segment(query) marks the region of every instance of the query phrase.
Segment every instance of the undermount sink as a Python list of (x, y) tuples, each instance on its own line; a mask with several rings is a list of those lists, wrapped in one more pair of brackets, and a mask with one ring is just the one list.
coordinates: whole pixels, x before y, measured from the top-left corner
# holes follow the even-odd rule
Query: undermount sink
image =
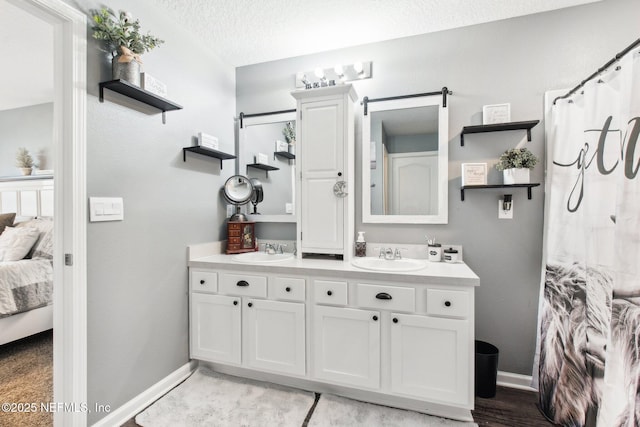
[(354, 258), (351, 262), (353, 266), (366, 270), (383, 271), (395, 272), (416, 271), (427, 267), (427, 263), (425, 260), (413, 259), (408, 258), (388, 260), (382, 258), (370, 257), (364, 257), (360, 258)]
[(244, 263), (267, 263), (280, 262), (288, 260), (293, 258), (293, 253), (274, 254), (270, 254), (263, 252), (249, 252), (247, 253), (239, 254), (232, 257), (232, 260), (237, 262)]

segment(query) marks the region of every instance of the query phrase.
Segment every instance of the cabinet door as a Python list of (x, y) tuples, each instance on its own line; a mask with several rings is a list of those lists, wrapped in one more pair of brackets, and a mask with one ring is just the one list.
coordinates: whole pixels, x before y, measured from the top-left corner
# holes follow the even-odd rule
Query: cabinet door
[[(302, 175), (301, 190), (301, 217), (302, 247), (303, 251), (307, 249), (320, 253), (338, 253), (343, 250), (343, 239), (345, 199), (334, 195), (333, 190), (335, 184), (346, 179), (346, 172), (344, 168), (344, 144), (345, 140), (344, 105), (342, 99), (302, 103), (300, 126), (301, 133), (300, 156), (300, 166)], [(354, 192), (353, 183), (349, 183), (348, 191)]]
[(472, 385), (470, 365), (471, 361), (469, 343), (469, 324), (467, 320), (433, 318), (425, 316), (392, 314), (393, 321), (391, 325), (391, 384), (392, 392), (431, 400), (468, 406), (472, 403), (470, 399)]
[(241, 302), (239, 297), (235, 297), (197, 293), (191, 293), (190, 353), (192, 358), (201, 360), (241, 364)]
[(380, 313), (375, 311), (319, 306), (314, 306), (314, 346), (313, 351), (314, 377), (333, 382), (369, 388), (380, 388)]
[(306, 374), (305, 365), (305, 307), (303, 303), (299, 303), (251, 299), (245, 301), (244, 333), (246, 334), (246, 362), (250, 367), (292, 374), (302, 375)]

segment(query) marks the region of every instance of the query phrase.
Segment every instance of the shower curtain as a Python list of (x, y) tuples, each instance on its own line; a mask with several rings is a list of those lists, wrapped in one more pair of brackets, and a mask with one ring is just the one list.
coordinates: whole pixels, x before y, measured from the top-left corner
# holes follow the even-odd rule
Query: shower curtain
[(638, 173), (640, 166), (640, 55), (637, 48), (619, 61), (614, 68), (585, 84), (583, 93), (555, 102), (548, 121), (547, 184), (545, 215), (545, 269), (541, 286), (541, 300), (538, 337), (538, 385), (541, 411), (553, 422), (567, 426), (627, 427), (640, 425), (640, 177)]

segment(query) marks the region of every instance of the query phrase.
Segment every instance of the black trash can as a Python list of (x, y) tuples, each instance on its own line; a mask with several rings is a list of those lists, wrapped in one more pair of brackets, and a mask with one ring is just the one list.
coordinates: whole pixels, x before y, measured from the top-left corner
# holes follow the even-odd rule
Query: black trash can
[(485, 398), (493, 398), (496, 394), (496, 386), (499, 352), (498, 348), (491, 344), (483, 341), (475, 340), (475, 396)]

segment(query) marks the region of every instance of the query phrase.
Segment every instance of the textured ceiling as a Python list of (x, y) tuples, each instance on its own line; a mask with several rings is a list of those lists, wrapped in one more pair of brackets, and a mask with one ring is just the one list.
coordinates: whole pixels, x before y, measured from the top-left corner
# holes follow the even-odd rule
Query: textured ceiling
[(599, 0), (148, 0), (164, 9), (181, 25), (187, 28), (214, 50), (224, 61), (234, 66), (240, 66), (403, 37), (504, 19), (594, 2)]

